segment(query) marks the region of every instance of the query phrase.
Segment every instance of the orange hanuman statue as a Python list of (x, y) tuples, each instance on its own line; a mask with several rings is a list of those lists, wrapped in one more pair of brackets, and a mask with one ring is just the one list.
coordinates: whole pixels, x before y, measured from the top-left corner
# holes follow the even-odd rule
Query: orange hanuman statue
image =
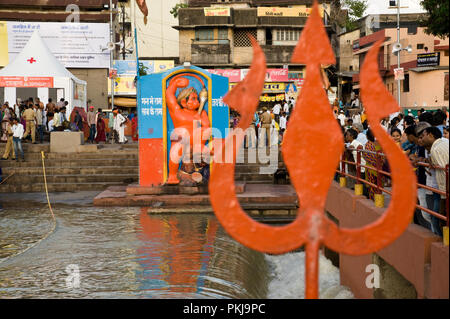
[[(171, 135), (171, 144), (170, 154), (168, 184), (179, 184), (180, 182), (177, 176), (180, 161), (185, 153), (189, 152), (189, 156), (192, 154), (191, 149), (195, 152), (210, 152), (205, 145), (209, 137), (211, 130), (210, 124), (207, 112), (203, 110), (203, 106), (207, 99), (203, 95), (207, 93), (202, 91), (202, 99), (200, 103), (198, 94), (195, 88), (191, 87), (187, 88), (189, 81), (186, 77), (175, 77), (170, 83), (166, 91), (166, 101), (175, 130)], [(178, 98), (175, 95), (178, 88), (185, 88), (178, 94)], [(186, 149), (187, 146), (186, 139), (188, 139), (190, 148)], [(200, 138), (194, 141), (194, 136), (199, 136)]]

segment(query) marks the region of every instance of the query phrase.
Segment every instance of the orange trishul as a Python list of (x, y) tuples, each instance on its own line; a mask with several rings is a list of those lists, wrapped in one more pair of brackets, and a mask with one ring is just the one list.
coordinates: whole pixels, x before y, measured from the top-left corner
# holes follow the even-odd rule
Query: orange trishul
[[(280, 227), (274, 227), (256, 222), (245, 213), (240, 206), (235, 193), (234, 178), (234, 163), (214, 163), (209, 185), (211, 203), (218, 219), (230, 235), (243, 244), (258, 251), (276, 254), (286, 253), (306, 244), (306, 298), (318, 298), (318, 252), (321, 245), (325, 245), (335, 251), (352, 255), (363, 255), (379, 250), (391, 243), (407, 228), (413, 214), (416, 194), (416, 179), (408, 159), (401, 150), (380, 126), (380, 119), (400, 109), (394, 100), (384, 87), (378, 72), (377, 57), (379, 46), (377, 45), (369, 51), (361, 73), (361, 94), (371, 128), (387, 156), (392, 171), (393, 189), (392, 201), (385, 214), (377, 221), (360, 229), (340, 229), (324, 215), (325, 201), (344, 146), (342, 133), (334, 117), (322, 84), (320, 69), (321, 64), (335, 64), (335, 59), (319, 13), (317, 2), (316, 2), (292, 57), (293, 62), (307, 64), (307, 77), (286, 131), (283, 142), (283, 157), (299, 199), (300, 206), (296, 220), (290, 224)], [(265, 57), (259, 45), (252, 39), (254, 54), (253, 62), (247, 77), (223, 99), (229, 106), (239, 111), (242, 117), (238, 127), (244, 130), (249, 126), (263, 88), (265, 72)], [(233, 147), (234, 136), (228, 136), (218, 155)], [(236, 136), (239, 146), (243, 139), (243, 133)], [(233, 148), (233, 158), (235, 162), (236, 152)]]

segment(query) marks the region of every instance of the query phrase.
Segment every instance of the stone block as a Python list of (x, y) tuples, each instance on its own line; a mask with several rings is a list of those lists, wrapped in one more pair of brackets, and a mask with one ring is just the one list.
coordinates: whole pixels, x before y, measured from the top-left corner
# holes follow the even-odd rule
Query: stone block
[(84, 136), (83, 132), (51, 132), (50, 139), (50, 153), (74, 153), (78, 151), (80, 146), (84, 144)]

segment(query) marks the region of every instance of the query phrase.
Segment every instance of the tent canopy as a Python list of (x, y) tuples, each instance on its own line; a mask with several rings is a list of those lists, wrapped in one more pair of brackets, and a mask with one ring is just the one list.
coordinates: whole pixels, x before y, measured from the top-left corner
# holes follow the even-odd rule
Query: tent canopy
[(66, 69), (56, 57), (52, 53), (40, 36), (37, 30), (36, 30), (31, 37), (26, 45), (10, 64), (9, 64), (0, 71), (0, 76), (7, 77), (57, 77), (70, 78), (80, 84), (86, 84), (86, 82), (79, 79)]

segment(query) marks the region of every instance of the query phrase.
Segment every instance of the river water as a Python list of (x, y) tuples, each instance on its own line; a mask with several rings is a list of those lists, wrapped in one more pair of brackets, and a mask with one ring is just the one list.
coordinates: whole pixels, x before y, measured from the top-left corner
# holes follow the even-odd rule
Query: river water
[[(304, 252), (299, 252), (276, 256), (271, 256), (248, 249), (229, 237), (213, 215), (180, 214), (150, 215), (143, 208), (97, 208), (79, 206), (54, 209), (56, 220), (56, 228), (47, 207), (34, 207), (21, 209), (7, 208), (0, 210), (0, 298), (258, 298), (304, 298)], [(325, 298), (353, 298), (352, 293), (345, 287), (339, 285), (339, 270), (324, 257), (320, 256), (320, 297)]]

